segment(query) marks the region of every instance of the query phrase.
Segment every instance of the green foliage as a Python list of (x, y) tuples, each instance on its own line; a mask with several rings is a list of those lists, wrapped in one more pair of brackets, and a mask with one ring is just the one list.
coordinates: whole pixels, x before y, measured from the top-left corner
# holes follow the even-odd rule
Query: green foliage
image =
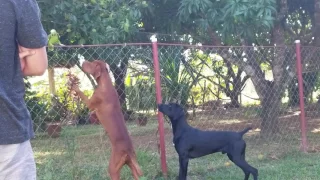
[(187, 76), (182, 76), (184, 75), (184, 71), (180, 72), (181, 62), (179, 58), (175, 58), (171, 59), (170, 57), (166, 57), (162, 56), (161, 61), (162, 77), (162, 81), (165, 85), (164, 90), (166, 90), (169, 97), (165, 97), (164, 99), (168, 101), (181, 100), (181, 104), (185, 104), (187, 102), (188, 98), (188, 84), (190, 81)]
[[(150, 2), (148, 7), (147, 10), (143, 11), (142, 16), (142, 20), (144, 25), (143, 27), (146, 32), (152, 32), (176, 34), (181, 35), (183, 30), (182, 28), (182, 24), (181, 23), (177, 23), (178, 19), (177, 12), (180, 5), (180, 0), (151, 0), (147, 1)], [(163, 42), (174, 41), (176, 42), (179, 41), (179, 38), (174, 38), (176, 37), (169, 35), (171, 36), (166, 36), (163, 38), (157, 38)]]
[(270, 30), (272, 28), (274, 20), (274, 15), (276, 12), (276, 0), (229, 0), (221, 1), (199, 0), (182, 0), (178, 13), (179, 18), (182, 22), (191, 23), (198, 27), (197, 31), (206, 33), (215, 32), (219, 32), (220, 35), (225, 43), (229, 44), (236, 39), (239, 43), (239, 38), (243, 38), (253, 40), (257, 35), (266, 30)]
[(127, 95), (127, 101), (130, 109), (138, 111), (141, 110), (146, 110), (155, 109), (156, 107), (155, 87), (155, 85), (153, 79), (146, 78), (142, 78), (140, 75), (140, 77), (136, 77), (136, 81), (134, 85), (126, 87)]
[(56, 86), (56, 95), (58, 99), (59, 103), (63, 104), (65, 107), (66, 108), (70, 110), (75, 111), (76, 106), (75, 105), (75, 101), (72, 97), (68, 88), (69, 87), (65, 85), (68, 83), (68, 72), (65, 72), (58, 77), (55, 82)]
[(320, 89), (320, 77), (318, 73), (317, 73), (316, 77), (313, 79), (315, 80), (314, 91), (319, 91)]
[(167, 47), (162, 49), (161, 49), (159, 54), (160, 60), (160, 65), (162, 77), (162, 81), (165, 85), (162, 89), (166, 91), (167, 97), (163, 96), (166, 101), (173, 101), (178, 100), (182, 105), (186, 105), (190, 97), (190, 92), (193, 86), (195, 86), (199, 81), (201, 79), (199, 75), (194, 72), (190, 66), (191, 66), (201, 72), (203, 66), (201, 63), (199, 64), (192, 58), (188, 59), (187, 63), (182, 55), (184, 53), (186, 53), (182, 47)]
[(314, 27), (315, 29), (313, 20), (314, 18), (313, 9), (309, 9), (309, 7), (306, 7), (306, 4), (314, 4), (312, 3), (299, 4), (298, 7), (292, 7), (292, 2), (288, 2), (289, 6), (291, 5), (291, 7), (289, 7), (290, 14), (288, 14), (287, 23), (287, 28), (290, 29), (291, 33), (287, 33), (286, 36), (286, 42), (288, 43), (292, 43), (298, 37), (294, 35), (299, 35), (299, 39), (301, 40), (303, 44), (311, 44), (313, 39), (311, 38), (310, 33), (311, 35)]
[(37, 96), (37, 92), (32, 90), (31, 89), (31, 84), (27, 81), (29, 80), (25, 79), (26, 89), (25, 100), (26, 104), (31, 116), (34, 126), (34, 130), (37, 132), (41, 131), (40, 132), (45, 130), (45, 127), (44, 120), (47, 114), (48, 108), (48, 101)]
[[(83, 119), (88, 116), (89, 110), (83, 102), (79, 99), (73, 99), (67, 86), (66, 86), (68, 79), (68, 73), (63, 73), (58, 79), (56, 82), (57, 87), (56, 90), (56, 101), (57, 101), (52, 107), (57, 109), (54, 111), (59, 113), (59, 115), (56, 115), (56, 118), (65, 118), (67, 115), (67, 113), (75, 114), (78, 120)], [(92, 91), (84, 91), (84, 94), (88, 96), (89, 98), (92, 94)], [(57, 106), (59, 107), (54, 107)]]
[[(60, 40), (63, 44), (77, 44), (96, 44), (117, 43), (132, 42), (136, 39), (135, 34), (143, 27), (143, 23), (141, 23), (141, 11), (148, 6), (147, 2), (142, 0), (129, 2), (125, 1), (103, 0), (83, 0), (77, 1), (73, 0), (59, 1), (48, 0), (39, 2), (42, 14), (42, 22), (46, 30), (55, 29), (61, 37)], [(86, 59), (96, 59), (105, 60), (110, 66), (110, 68), (114, 75), (119, 78), (116, 82), (116, 86), (123, 87), (123, 80), (119, 77), (125, 76), (121, 73), (126, 72), (127, 63), (130, 56), (127, 49), (120, 46), (115, 48), (98, 47), (96, 48), (75, 48), (71, 50), (65, 47), (61, 47), (56, 51), (48, 55), (49, 57), (50, 66), (63, 66), (71, 67), (77, 62), (78, 54), (82, 55)], [(120, 97), (120, 102), (124, 105), (125, 94)], [(120, 63), (121, 67), (117, 67)], [(125, 89), (120, 90), (125, 91)]]
[(59, 102), (59, 98), (57, 96), (53, 96), (51, 99), (52, 101), (51, 105), (47, 114), (45, 118), (45, 120), (47, 123), (58, 122), (62, 121), (62, 118), (65, 118), (67, 113), (65, 108), (64, 104), (63, 104)]
[(209, 84), (206, 87), (202, 86), (194, 86), (190, 91), (190, 96), (192, 96), (194, 101), (194, 104), (197, 105), (203, 104), (203, 103), (213, 99), (215, 99), (218, 97), (213, 96), (209, 88), (213, 91), (217, 92), (214, 90), (212, 90), (213, 88), (211, 83), (207, 83)]
[(148, 7), (146, 1), (132, 1), (129, 3), (125, 1), (103, 0), (82, 0), (74, 1), (76, 0), (57, 1), (49, 0), (39, 2), (42, 14), (42, 19), (44, 26), (47, 30), (52, 29), (56, 29), (61, 36), (61, 41), (65, 44), (99, 44), (103, 43), (126, 42), (131, 40), (132, 34), (140, 30), (139, 24), (141, 16), (141, 9)]
[[(82, 119), (87, 118), (89, 111), (85, 104), (80, 101), (77, 101), (70, 96), (69, 91), (66, 85), (67, 83), (67, 73), (65, 73), (60, 76), (56, 82), (56, 95), (52, 96), (47, 93), (46, 87), (39, 86), (44, 83), (42, 82), (33, 84), (36, 90), (31, 90), (31, 84), (26, 80), (26, 93), (25, 100), (34, 122), (34, 126), (36, 131), (41, 131), (45, 130), (45, 122), (59, 122), (66, 119), (70, 113), (71, 114), (75, 115), (78, 120)], [(88, 96), (92, 95), (92, 91), (83, 91)], [(70, 118), (66, 120), (71, 120)]]
[[(219, 78), (219, 74), (224, 73), (226, 72), (225, 65), (222, 58), (216, 54), (207, 53), (202, 51), (202, 50), (197, 49), (195, 50), (191, 50), (189, 55), (190, 59), (188, 62), (190, 66), (189, 68), (196, 72), (199, 77), (199, 81), (198, 83), (201, 93), (201, 101), (194, 96), (194, 101), (197, 103), (203, 103), (204, 99), (207, 100), (206, 97), (209, 98), (220, 98), (219, 89), (223, 86), (223, 82), (219, 81), (222, 78)], [(193, 94), (196, 95), (196, 89), (198, 88), (193, 88)], [(213, 93), (214, 97), (210, 97)], [(215, 86), (212, 85), (217, 85)]]
[[(60, 36), (60, 41), (64, 44), (98, 44), (115, 43), (130, 42), (134, 41), (135, 33), (138, 32), (141, 27), (141, 11), (149, 5), (144, 1), (132, 1), (129, 3), (125, 1), (121, 2), (110, 0), (82, 0), (78, 1), (70, 0), (57, 2), (52, 0), (38, 2), (42, 13), (42, 22), (47, 32), (52, 29), (55, 29)], [(78, 54), (81, 54), (90, 59), (109, 59), (111, 54), (118, 53), (107, 49), (102, 50), (100, 49), (90, 50), (83, 48), (78, 49), (74, 48), (59, 47), (52, 51), (48, 52), (50, 67), (71, 67), (75, 65), (78, 59)], [(119, 58), (113, 63), (118, 64), (119, 62)]]

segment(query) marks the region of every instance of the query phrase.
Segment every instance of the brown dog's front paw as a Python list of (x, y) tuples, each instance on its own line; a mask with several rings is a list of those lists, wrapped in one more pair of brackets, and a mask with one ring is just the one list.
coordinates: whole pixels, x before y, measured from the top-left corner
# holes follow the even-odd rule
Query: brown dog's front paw
[(77, 93), (81, 90), (80, 89), (78, 85), (73, 84), (73, 86), (72, 84), (70, 90), (71, 90)]
[(79, 78), (76, 76), (70, 73), (67, 75), (69, 78), (67, 84), (69, 90), (72, 91), (79, 92), (80, 90), (78, 85), (80, 84)]

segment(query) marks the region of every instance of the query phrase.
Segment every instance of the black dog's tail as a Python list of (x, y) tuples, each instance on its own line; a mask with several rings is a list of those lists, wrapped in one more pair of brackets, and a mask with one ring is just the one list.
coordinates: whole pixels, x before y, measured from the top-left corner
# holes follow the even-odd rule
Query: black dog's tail
[(252, 127), (248, 127), (246, 128), (242, 131), (241, 131), (238, 133), (242, 136), (250, 130), (252, 129)]

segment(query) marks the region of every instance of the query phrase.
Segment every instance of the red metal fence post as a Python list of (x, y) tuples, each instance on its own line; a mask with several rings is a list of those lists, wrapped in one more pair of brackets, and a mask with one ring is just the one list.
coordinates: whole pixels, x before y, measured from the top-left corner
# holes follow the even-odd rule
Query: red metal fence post
[(307, 152), (307, 144), (306, 125), (305, 110), (304, 101), (303, 82), (302, 71), (301, 52), (301, 47), (300, 40), (296, 40), (295, 42), (296, 46), (296, 66), (298, 83), (299, 93), (300, 111), (300, 119), (301, 137), (301, 149), (303, 152)]
[[(153, 54), (154, 72), (155, 83), (156, 89), (156, 100), (157, 104), (161, 104), (162, 103), (161, 90), (160, 69), (159, 64), (158, 53), (158, 49), (157, 38), (154, 36), (151, 37), (151, 38)], [(158, 128), (160, 144), (160, 150), (161, 166), (164, 177), (167, 177), (167, 172), (166, 153), (165, 148), (164, 129), (164, 124), (163, 115), (162, 113), (158, 111), (157, 118), (158, 116)]]

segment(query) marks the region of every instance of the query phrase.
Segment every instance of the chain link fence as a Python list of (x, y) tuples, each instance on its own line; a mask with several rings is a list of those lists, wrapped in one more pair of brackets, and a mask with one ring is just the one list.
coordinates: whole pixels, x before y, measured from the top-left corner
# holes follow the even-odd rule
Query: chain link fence
[[(35, 138), (32, 142), (36, 157), (39, 179), (108, 179), (107, 171), (110, 149), (108, 139), (103, 129), (96, 118), (79, 99), (71, 97), (67, 84), (69, 71), (76, 75), (80, 80), (80, 88), (90, 97), (96, 84), (92, 77), (82, 72), (81, 67), (82, 60), (103, 60), (109, 65), (110, 73), (118, 93), (123, 112), (138, 155), (138, 160), (147, 179), (153, 179), (161, 174), (157, 111), (156, 106), (156, 90), (154, 77), (153, 50), (150, 43), (143, 44), (127, 44), (91, 46), (69, 46), (57, 47), (48, 53), (50, 68), (45, 76), (26, 79), (26, 101), (34, 122)], [(254, 129), (244, 136), (247, 143), (247, 159), (250, 164), (257, 164), (265, 159), (279, 159), (286, 154), (299, 150), (301, 142), (299, 95), (296, 68), (296, 50), (294, 46), (278, 47), (216, 47), (197, 45), (163, 44), (159, 43), (157, 49), (159, 57), (162, 97), (164, 102), (178, 102), (187, 110), (188, 123), (194, 127), (206, 130), (223, 130), (240, 131), (250, 126)], [(309, 151), (317, 151), (319, 144), (317, 140), (320, 131), (318, 94), (319, 94), (318, 58), (319, 49), (304, 46), (301, 51), (303, 62), (303, 78), (304, 98), (306, 106), (307, 132)], [(231, 166), (228, 158), (218, 154), (213, 157), (205, 157), (192, 160), (189, 166), (189, 178), (194, 179), (207, 179), (214, 176), (214, 172), (209, 172), (223, 166)], [(169, 122), (165, 121), (165, 141), (167, 162), (169, 171), (169, 177), (176, 177), (178, 170), (178, 157), (172, 144), (172, 134)], [(132, 179), (131, 174), (128, 168), (124, 168), (121, 179)]]

